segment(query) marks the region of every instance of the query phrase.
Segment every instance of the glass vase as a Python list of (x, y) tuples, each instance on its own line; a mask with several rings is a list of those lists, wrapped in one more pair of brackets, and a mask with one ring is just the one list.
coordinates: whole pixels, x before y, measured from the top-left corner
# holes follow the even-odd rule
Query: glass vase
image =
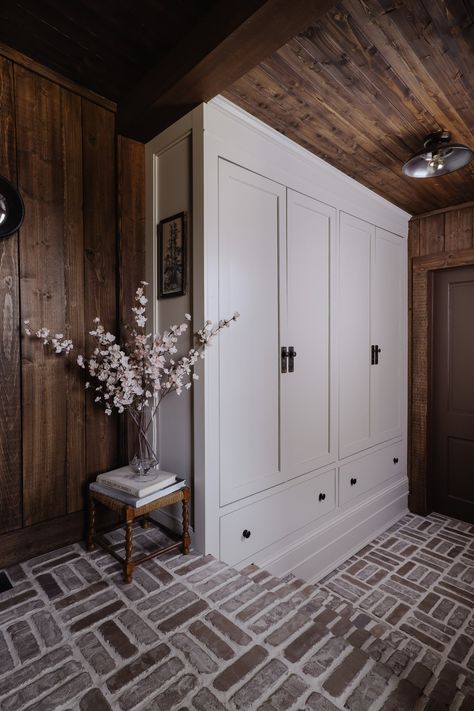
[(150, 416), (142, 410), (137, 417), (132, 418), (135, 430), (133, 455), (129, 463), (130, 466), (135, 473), (136, 480), (143, 481), (152, 481), (158, 474), (157, 469), (159, 465), (159, 458), (150, 443), (148, 438), (150, 434), (152, 420)]

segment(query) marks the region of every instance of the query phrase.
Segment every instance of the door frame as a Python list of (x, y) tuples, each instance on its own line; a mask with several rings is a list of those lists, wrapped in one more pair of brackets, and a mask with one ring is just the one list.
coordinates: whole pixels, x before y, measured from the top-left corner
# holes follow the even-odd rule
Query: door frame
[(466, 266), (474, 266), (474, 248), (453, 253), (447, 252), (412, 259), (412, 299), (411, 334), (409, 354), (410, 375), (409, 381), (409, 508), (414, 514), (427, 515), (431, 510), (428, 492), (430, 433), (431, 357), (432, 282), (432, 276), (434, 271), (450, 268)]

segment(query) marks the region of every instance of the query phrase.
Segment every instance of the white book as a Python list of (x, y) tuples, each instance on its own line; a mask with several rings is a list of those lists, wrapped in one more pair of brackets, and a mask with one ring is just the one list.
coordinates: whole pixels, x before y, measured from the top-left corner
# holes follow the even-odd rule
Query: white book
[(148, 481), (137, 481), (136, 473), (128, 466), (98, 475), (96, 481), (107, 486), (124, 492), (134, 497), (141, 498), (158, 491), (174, 483), (177, 479), (176, 475), (169, 472), (161, 471), (156, 471), (156, 476)]
[(94, 482), (90, 484), (90, 489), (97, 492), (113, 498), (136, 508), (149, 504), (185, 487), (187, 482), (184, 479), (176, 478), (176, 482), (165, 488), (141, 498), (134, 497), (116, 489), (107, 486), (98, 482)]

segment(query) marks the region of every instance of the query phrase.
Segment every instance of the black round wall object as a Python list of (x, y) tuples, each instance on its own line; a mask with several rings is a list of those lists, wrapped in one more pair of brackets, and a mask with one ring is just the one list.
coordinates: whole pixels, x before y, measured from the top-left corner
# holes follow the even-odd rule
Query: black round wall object
[(0, 239), (8, 236), (17, 231), (20, 227), (23, 221), (25, 212), (23, 200), (17, 188), (5, 178), (0, 176)]

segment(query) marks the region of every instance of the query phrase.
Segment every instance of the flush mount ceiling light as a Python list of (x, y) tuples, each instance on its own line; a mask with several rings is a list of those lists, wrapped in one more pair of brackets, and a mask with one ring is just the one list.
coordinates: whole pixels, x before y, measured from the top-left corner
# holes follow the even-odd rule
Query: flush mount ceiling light
[(474, 153), (468, 146), (449, 142), (451, 137), (449, 132), (445, 131), (440, 131), (428, 135), (424, 141), (424, 149), (416, 154), (403, 165), (403, 172), (406, 176), (414, 178), (423, 178), (438, 177), (455, 171), (467, 165), (473, 157)]

